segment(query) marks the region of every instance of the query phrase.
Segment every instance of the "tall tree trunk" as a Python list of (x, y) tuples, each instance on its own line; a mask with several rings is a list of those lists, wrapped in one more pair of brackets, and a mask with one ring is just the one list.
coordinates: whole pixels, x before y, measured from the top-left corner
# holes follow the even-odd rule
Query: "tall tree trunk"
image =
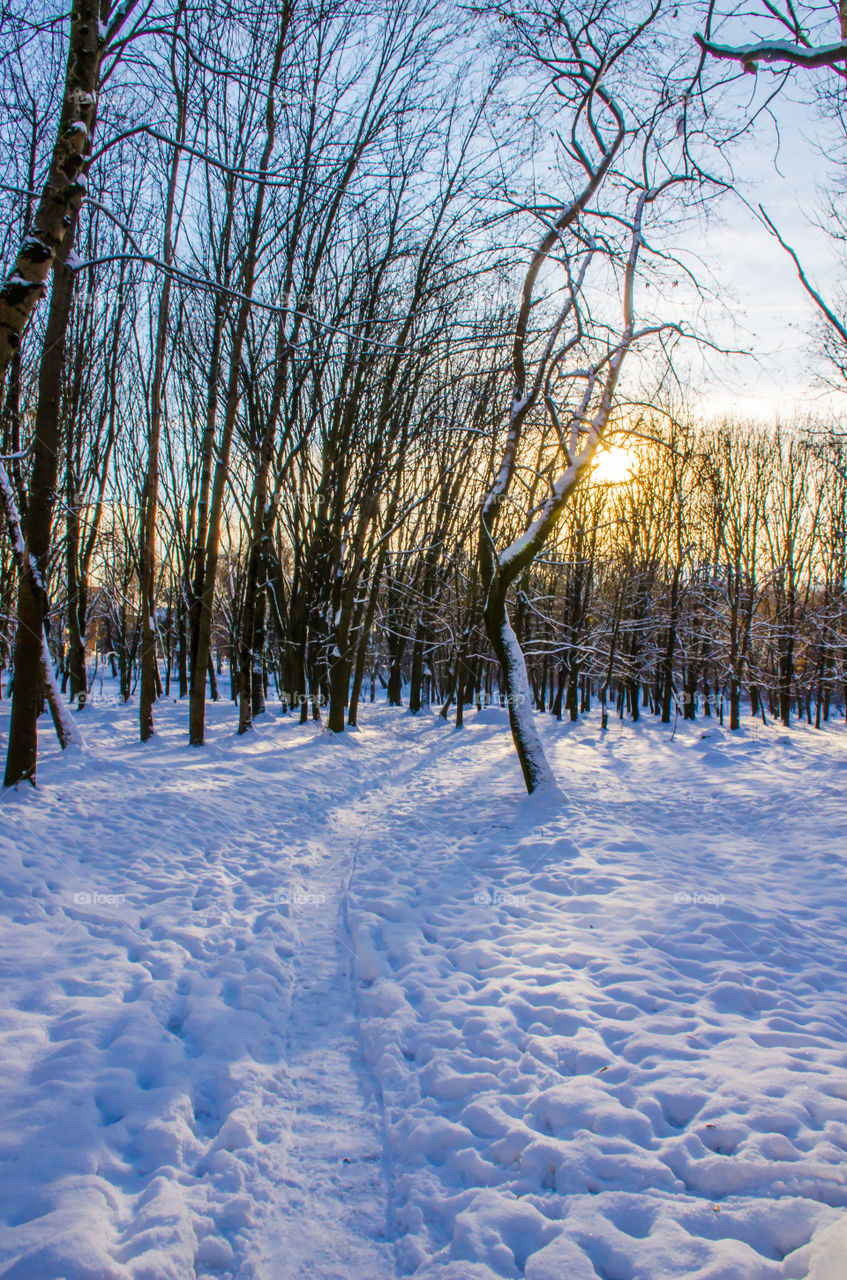
[(422, 704), (422, 693), (424, 657), (425, 631), (424, 619), (420, 616), (413, 645), (410, 681), (409, 710), (412, 714), (416, 714), (420, 711)]
[(246, 732), (252, 727), (253, 717), (265, 709), (263, 689), (263, 658), (265, 639), (265, 615), (267, 568), (267, 521), (266, 504), (268, 471), (262, 459), (254, 486), (251, 540), (245, 585), (245, 596), (242, 614), (239, 693), (239, 735)]
[(4, 783), (10, 786), (24, 779), (36, 783), (37, 721), (42, 699), (42, 665), (44, 660), (45, 578), (61, 441), (60, 394), (65, 344), (73, 294), (73, 272), (63, 263), (74, 244), (81, 203), (87, 187), (85, 171), (90, 154), (96, 118), (101, 56), (112, 35), (133, 9), (136, 0), (128, 0), (108, 30), (102, 31), (100, 5), (92, 0), (79, 0), (71, 12), (68, 58), (61, 113), (47, 181), (36, 210), (32, 232), (23, 240), (13, 267), (0, 289), (0, 380), (20, 347), (23, 331), (39, 299), (44, 296), (49, 272), (54, 269), (53, 287), (40, 368), (30, 490), (23, 530), (26, 552), (20, 577), (13, 703)]
[[(60, 413), (61, 391), (66, 339), (74, 288), (73, 272), (62, 263), (57, 261), (40, 368), (34, 442), (34, 454), (24, 531), (27, 555), (19, 575), (18, 614), (15, 650), (15, 673), (8, 747), (4, 782), (7, 787), (26, 779), (35, 785), (37, 754), (37, 722), (43, 699), (42, 663), (43, 659), (42, 642), (46, 612), (46, 574), (62, 432)], [(72, 240), (72, 227), (69, 231), (69, 244)]]
[[(154, 364), (150, 395), (147, 469), (142, 507), (142, 540), (139, 559), (140, 567), (139, 595), (140, 599), (141, 671), (139, 705), (140, 741), (147, 741), (154, 734), (153, 705), (157, 695), (158, 678), (156, 644), (157, 640), (156, 609), (156, 535), (159, 493), (159, 462), (165, 371), (165, 358), (168, 333), (172, 276), (166, 272), (162, 281), (154, 348)], [(177, 185), (181, 152), (178, 144), (173, 148), (166, 199), (163, 235), (163, 262), (170, 264), (174, 254), (173, 230)], [(181, 145), (185, 141), (186, 118), (185, 96), (178, 81), (175, 62), (176, 32), (172, 56), (172, 81), (177, 104), (176, 142)]]
[[(218, 400), (218, 381), (220, 376), (221, 350), (225, 308), (221, 295), (217, 294), (215, 298), (206, 408), (206, 418), (201, 446), (200, 473), (197, 508), (197, 526), (192, 558), (192, 586), (189, 611), (189, 667), (192, 689), (195, 675), (200, 623), (200, 604), (203, 593), (206, 547), (208, 532), (209, 509)], [(231, 193), (229, 198), (227, 230), (231, 217)], [(229, 241), (226, 235), (224, 243), (227, 248)], [(205, 689), (205, 671), (202, 676)]]
[(87, 583), (83, 584), (78, 575), (79, 555), (79, 530), (80, 520), (79, 495), (74, 491), (67, 494), (68, 510), (66, 525), (66, 563), (68, 606), (68, 666), (70, 681), (70, 702), (79, 699), (80, 708), (85, 706), (87, 692), (87, 677), (85, 657), (85, 631), (87, 612)]
[(670, 611), (663, 665), (663, 678), (661, 716), (661, 723), (669, 723), (673, 696), (673, 667), (677, 636), (677, 625), (679, 582), (679, 568), (674, 571), (671, 590)]
[[(218, 563), (223, 502), (237, 410), (240, 397), (241, 359), (250, 313), (263, 220), (266, 186), (264, 178), (260, 176), (245, 253), (240, 292), (242, 296), (233, 333), (222, 436), (214, 471), (201, 587), (198, 591), (197, 641), (191, 680), (189, 738), (191, 745), (203, 745), (205, 738), (205, 699), (206, 673), (210, 656), (213, 606)], [(272, 157), (276, 131), (276, 103), (277, 87), (294, 0), (283, 6), (273, 63), (271, 68), (265, 106), (266, 136), (259, 168), (260, 175), (266, 174)]]

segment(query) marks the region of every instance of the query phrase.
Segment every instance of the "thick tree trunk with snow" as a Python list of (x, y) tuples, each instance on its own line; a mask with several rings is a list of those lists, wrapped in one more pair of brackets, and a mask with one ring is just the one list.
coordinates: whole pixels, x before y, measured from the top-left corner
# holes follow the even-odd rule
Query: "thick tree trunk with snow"
[(334, 732), (343, 732), (350, 695), (350, 679), (355, 650), (354, 625), (357, 607), (356, 600), (358, 588), (366, 563), (364, 542), (373, 512), (371, 502), (364, 503), (352, 541), (351, 562), (348, 566), (346, 582), (342, 573), (337, 572), (332, 599), (334, 624), (331, 630), (333, 641), (329, 667), (329, 697), (328, 728)]
[[(74, 284), (73, 271), (63, 263), (73, 249), (81, 204), (87, 189), (86, 167), (91, 153), (96, 117), (102, 53), (136, 5), (134, 0), (125, 0), (109, 20), (108, 8), (92, 0), (80, 0), (71, 10), (68, 60), (59, 125), (48, 176), (33, 221), (32, 230), (21, 245), (11, 272), (0, 288), (0, 380), (20, 348), (23, 332), (38, 301), (45, 295), (48, 276), (54, 271), (53, 287), (40, 368), (30, 491), (23, 531), (25, 551), (20, 580), (14, 692), (5, 780), (7, 786), (25, 778), (35, 783), (37, 747), (36, 723), (40, 709), (45, 654), (44, 629), (45, 597), (44, 584), (61, 443), (60, 402), (61, 379)], [(52, 697), (49, 668), (47, 688)]]
[[(587, 473), (608, 421), (622, 362), (633, 340), (628, 301), (626, 307), (627, 323), (620, 343), (609, 359), (602, 394), (588, 429), (588, 437), (578, 455), (568, 459), (568, 465), (553, 485), (536, 518), (502, 553), (498, 553), (493, 539), (498, 515), (513, 473), (522, 424), (531, 403), (529, 397), (515, 395), (502, 468), (481, 509), (478, 555), (485, 600), (483, 614), (487, 636), (500, 662), (508, 700), (511, 730), (529, 793), (546, 784), (555, 785), (533, 721), (532, 700), (523, 653), (508, 619), (506, 602), (509, 589), (522, 572), (535, 560), (559, 523), (571, 495)], [(629, 296), (635, 257), (633, 252), (629, 272)]]
[(41, 655), (42, 675), (46, 700), (60, 744), (63, 750), (73, 746), (80, 748), (84, 745), (82, 737), (67, 706), (64, 702), (55, 677), (47, 639), (46, 632), (42, 631)]
[(69, 48), (62, 108), (47, 181), (38, 204), (31, 231), (20, 246), (13, 267), (0, 288), (0, 380), (4, 376), (14, 355), (20, 348), (23, 332), (38, 301), (46, 295), (48, 278), (58, 257), (72, 248), (79, 211), (87, 186), (84, 169), (91, 152), (91, 140), (95, 124), (101, 55), (105, 39), (101, 34), (100, 5), (96, 0), (80, 0), (71, 9)]
[(345, 714), (349, 696), (350, 672), (351, 665), (350, 660), (345, 654), (340, 653), (333, 656), (330, 668), (330, 682), (329, 705), (327, 725), (331, 732), (342, 733), (345, 727)]
[[(33, 450), (33, 462), (23, 534), (26, 551), (19, 576), (18, 608), (15, 653), (15, 676), (5, 777), (7, 787), (25, 779), (35, 784), (37, 752), (37, 722), (42, 706), (43, 633), (46, 613), (46, 572), (61, 445), (60, 396), (66, 337), (70, 317), (74, 284), (73, 272), (61, 262), (57, 261), (40, 370)], [(75, 226), (68, 228), (70, 244)]]
[(380, 553), (370, 585), (368, 599), (361, 624), (356, 655), (348, 712), (348, 727), (357, 727), (358, 708), (363, 683), (367, 653), (377, 605), (381, 578), (387, 552), (387, 543), (380, 549)]
[(500, 664), (505, 688), (512, 736), (528, 793), (556, 789), (556, 783), (545, 756), (534, 718), (532, 698), (524, 657), (508, 618), (504, 591), (490, 592), (484, 613), (486, 631)]

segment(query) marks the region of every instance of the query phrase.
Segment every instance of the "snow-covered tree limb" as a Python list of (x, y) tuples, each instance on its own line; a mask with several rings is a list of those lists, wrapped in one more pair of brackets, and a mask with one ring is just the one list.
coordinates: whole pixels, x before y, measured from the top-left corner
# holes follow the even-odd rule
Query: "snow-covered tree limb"
[(739, 46), (718, 45), (697, 33), (694, 38), (702, 51), (718, 59), (740, 62), (746, 72), (755, 73), (759, 63), (788, 65), (812, 69), (820, 67), (838, 68), (841, 64), (847, 62), (847, 39), (829, 45), (807, 48), (790, 41), (761, 41)]

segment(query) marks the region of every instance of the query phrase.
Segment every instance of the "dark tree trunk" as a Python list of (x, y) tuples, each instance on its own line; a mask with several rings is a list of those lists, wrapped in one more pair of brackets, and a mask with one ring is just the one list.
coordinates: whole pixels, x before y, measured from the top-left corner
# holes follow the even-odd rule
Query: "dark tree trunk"
[[(9, 738), (4, 782), (7, 787), (23, 780), (36, 784), (37, 722), (43, 703), (41, 663), (46, 604), (45, 582), (61, 443), (60, 403), (66, 339), (74, 288), (74, 275), (62, 262), (56, 262), (51, 300), (39, 373), (38, 396), (33, 447), (33, 462), (24, 532), (25, 545), (37, 577), (25, 563), (19, 575), (18, 618), (15, 649), (15, 670)], [(69, 229), (68, 246), (73, 242), (74, 225)]]
[(420, 711), (422, 704), (422, 695), (424, 647), (423, 622), (419, 621), (417, 633), (413, 645), (410, 685), (409, 704), (409, 710), (413, 715)]

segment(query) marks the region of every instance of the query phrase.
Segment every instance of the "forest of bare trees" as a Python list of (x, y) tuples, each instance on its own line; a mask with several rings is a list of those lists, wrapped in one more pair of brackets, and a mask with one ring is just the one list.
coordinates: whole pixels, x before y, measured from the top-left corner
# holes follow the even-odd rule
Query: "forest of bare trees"
[[(184, 699), (186, 740), (203, 744), (207, 699), (232, 699), (239, 733), (254, 731), (266, 710), (323, 719), (334, 733), (359, 723), (365, 701), (382, 698), (413, 713), (433, 705), (460, 725), (468, 705), (507, 705), (528, 789), (544, 781), (528, 708), (575, 720), (597, 703), (609, 717), (716, 717), (737, 729), (744, 715), (820, 724), (847, 706), (847, 447), (836, 423), (816, 418), (777, 426), (693, 419), (675, 373), (689, 348), (707, 339), (694, 320), (699, 287), (678, 237), (727, 195), (733, 137), (757, 122), (732, 116), (732, 85), (747, 78), (751, 56), (694, 37), (715, 15), (692, 5), (687, 28), (663, 5), (450, 5), (431, 0), (259, 0), (162, 3), (76, 4), (69, 24), (37, 5), (3, 6), (1, 223), (7, 276), (0, 292), (0, 492), (0, 696), (14, 700), (4, 782), (35, 781), (39, 716), (49, 706), (64, 746), (84, 735), (86, 703), (106, 690), (137, 705), (141, 740), (154, 734), (158, 698)], [(839, 340), (837, 306), (818, 300), (831, 338)]]

